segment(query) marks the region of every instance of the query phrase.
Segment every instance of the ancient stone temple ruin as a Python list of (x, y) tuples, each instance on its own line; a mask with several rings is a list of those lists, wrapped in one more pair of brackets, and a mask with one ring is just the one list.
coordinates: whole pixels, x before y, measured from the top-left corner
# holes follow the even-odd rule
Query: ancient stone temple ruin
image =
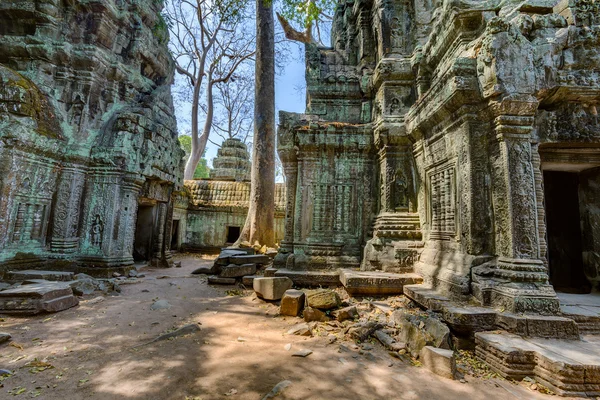
[[(250, 194), (250, 159), (246, 145), (239, 139), (231, 138), (225, 140), (219, 149), (208, 179), (190, 180), (185, 181), (185, 196), (179, 196), (175, 204), (175, 210), (173, 219), (172, 249), (208, 252), (217, 252), (223, 247), (233, 244), (239, 237), (245, 222), (248, 211)], [(285, 188), (283, 184), (276, 184), (275, 203), (275, 237), (277, 242), (281, 241), (283, 237), (285, 204)]]
[(1, 2), (0, 9), (0, 270), (55, 266), (104, 275), (115, 269), (129, 269), (136, 260), (150, 261), (154, 265), (167, 267), (170, 263), (171, 218), (175, 193), (181, 189), (183, 152), (179, 146), (170, 89), (173, 75), (173, 65), (167, 49), (167, 28), (160, 15), (161, 1), (103, 0), (79, 1), (40, 0)]
[(600, 282), (600, 123), (597, 112), (600, 100), (600, 3), (589, 0), (486, 0), (403, 1), (355, 0), (338, 5), (333, 24), (331, 49), (306, 45), (307, 114), (280, 113), (279, 150), (287, 178), (286, 232), (276, 263), (278, 274), (315, 281), (334, 281), (341, 267), (384, 272), (417, 273), (432, 290), (454, 299), (474, 298), (481, 304), (512, 312), (559, 313), (559, 304), (555, 289), (587, 293)]

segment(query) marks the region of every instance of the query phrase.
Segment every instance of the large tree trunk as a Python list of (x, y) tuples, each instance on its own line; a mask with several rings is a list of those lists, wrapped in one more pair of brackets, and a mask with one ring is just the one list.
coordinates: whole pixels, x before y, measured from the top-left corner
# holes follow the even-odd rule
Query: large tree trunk
[(253, 244), (257, 242), (261, 245), (273, 246), (275, 244), (274, 225), (275, 193), (275, 101), (274, 78), (275, 71), (274, 64), (274, 22), (272, 0), (256, 0), (257, 7), (256, 18), (256, 44), (255, 85), (254, 138), (252, 160), (250, 202), (248, 215), (238, 243), (246, 240)]
[(209, 73), (207, 91), (207, 112), (202, 135), (198, 137), (198, 123), (197, 119), (198, 107), (198, 101), (195, 102), (196, 108), (193, 107), (193, 113), (196, 117), (196, 122), (192, 117), (192, 150), (184, 170), (184, 179), (189, 180), (193, 179), (194, 174), (200, 160), (205, 150), (212, 126), (214, 111), (213, 83), (211, 81), (212, 77), (212, 73)]

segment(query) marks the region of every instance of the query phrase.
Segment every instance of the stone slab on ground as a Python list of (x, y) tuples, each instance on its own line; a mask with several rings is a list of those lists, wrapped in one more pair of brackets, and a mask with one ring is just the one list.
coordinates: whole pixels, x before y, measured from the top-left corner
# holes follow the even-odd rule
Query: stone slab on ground
[(541, 338), (526, 338), (506, 332), (480, 332), (475, 334), (476, 346), (476, 356), (488, 364), (499, 374), (505, 378), (519, 380), (527, 376), (534, 377), (537, 381), (563, 396), (590, 397), (600, 396), (600, 337), (594, 336), (580, 340), (547, 339)]
[(280, 315), (295, 316), (299, 316), (304, 308), (306, 295), (303, 291), (292, 289), (288, 289), (284, 294), (281, 301), (280, 310)]
[(229, 264), (228, 266), (223, 266), (219, 275), (220, 276), (226, 278), (240, 278), (248, 275), (252, 275), (256, 273), (256, 264), (244, 264), (240, 265), (236, 264)]
[(455, 379), (456, 367), (456, 360), (454, 356), (454, 352), (452, 350), (442, 349), (431, 346), (426, 346), (420, 351), (419, 360), (427, 369), (440, 376), (450, 379)]
[(267, 264), (271, 262), (271, 260), (268, 256), (260, 254), (251, 255), (247, 254), (245, 255), (237, 255), (229, 257), (230, 263), (239, 265), (248, 264), (263, 264), (261, 265)]
[(253, 288), (259, 297), (268, 300), (280, 300), (283, 296), (286, 291), (292, 287), (293, 282), (289, 278), (285, 277), (265, 277), (254, 279), (253, 284)]
[(218, 257), (215, 259), (214, 264), (224, 266), (222, 265), (227, 265), (231, 263), (229, 259), (233, 256), (240, 256), (247, 255), (246, 251), (240, 250), (228, 249), (226, 250), (222, 250)]
[(423, 281), (422, 277), (414, 273), (395, 273), (376, 271), (359, 271), (346, 269), (342, 269), (340, 273), (340, 281), (350, 295), (365, 295), (378, 296), (402, 294), (405, 285), (421, 284)]
[(41, 279), (49, 281), (69, 281), (73, 280), (74, 274), (73, 272), (61, 271), (28, 270), (21, 271), (8, 271), (6, 279), (10, 281), (23, 281), (33, 279)]
[(296, 285), (312, 287), (327, 286), (340, 286), (339, 271), (296, 271), (285, 269), (277, 269), (274, 276), (281, 277), (289, 277)]
[(13, 314), (24, 314), (22, 315), (36, 314), (42, 312), (58, 312), (76, 306), (78, 302), (68, 282), (46, 282), (21, 286), (5, 290), (0, 292), (0, 313)]
[(222, 277), (214, 275), (208, 277), (208, 283), (211, 284), (233, 285), (236, 283), (236, 279), (234, 278)]
[(278, 269), (273, 267), (269, 267), (264, 270), (264, 277), (275, 277), (278, 270)]

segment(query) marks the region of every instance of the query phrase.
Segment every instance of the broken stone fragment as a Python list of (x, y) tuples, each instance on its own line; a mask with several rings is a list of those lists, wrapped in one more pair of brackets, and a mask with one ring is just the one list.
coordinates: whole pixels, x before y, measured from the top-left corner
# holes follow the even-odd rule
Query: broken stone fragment
[(406, 348), (406, 344), (402, 342), (396, 342), (394, 338), (393, 338), (382, 330), (377, 330), (375, 333), (375, 337), (389, 350), (397, 352), (397, 351), (402, 350)]
[(208, 284), (213, 284), (234, 285), (236, 283), (236, 279), (234, 278), (221, 277), (219, 276), (213, 275), (208, 277)]
[(415, 315), (401, 311), (396, 311), (392, 314), (391, 319), (400, 329), (400, 333), (398, 336), (399, 341), (406, 343), (408, 350), (414, 358), (418, 356), (422, 348), (428, 345), (441, 348), (449, 349), (449, 344), (450, 332), (448, 327), (442, 322), (433, 316), (424, 317)]
[(354, 306), (350, 306), (337, 310), (333, 311), (331, 314), (339, 321), (351, 320), (359, 317), (358, 311), (356, 307)]
[(353, 338), (360, 341), (364, 341), (368, 339), (374, 332), (384, 327), (382, 325), (374, 321), (369, 321), (367, 322), (361, 322), (350, 326), (348, 330), (348, 334)]
[(308, 349), (302, 349), (298, 351), (293, 353), (292, 356), (295, 357), (306, 357), (311, 354), (313, 353), (313, 351)]
[(312, 322), (314, 321), (319, 322), (326, 322), (330, 320), (330, 318), (322, 311), (318, 309), (310, 307), (306, 307), (303, 312), (303, 317), (306, 322)]
[(311, 336), (312, 336), (312, 333), (309, 325), (305, 323), (301, 323), (293, 326), (286, 332), (286, 335)]
[(0, 344), (1, 344), (10, 340), (12, 336), (8, 333), (4, 333), (0, 332)]
[(286, 291), (291, 288), (293, 283), (292, 280), (286, 277), (265, 277), (254, 279), (253, 284), (253, 288), (259, 297), (268, 300), (280, 300), (283, 296)]
[(312, 290), (306, 293), (308, 305), (311, 307), (319, 309), (326, 310), (339, 307), (341, 302), (339, 296), (335, 291), (327, 289), (318, 289)]
[(456, 367), (456, 362), (453, 351), (451, 350), (436, 348), (432, 346), (424, 346), (420, 352), (419, 356), (419, 360), (427, 369), (440, 376), (450, 379), (455, 379)]
[(79, 279), (75, 281), (69, 282), (69, 284), (72, 289), (74, 294), (78, 296), (88, 295), (92, 293), (96, 290), (97, 286), (93, 279), (83, 278), (84, 279)]
[(152, 304), (150, 308), (153, 310), (157, 310), (168, 309), (171, 307), (170, 303), (166, 300), (158, 300)]
[(198, 268), (191, 272), (191, 274), (198, 275), (200, 274), (213, 275), (219, 274), (221, 271), (221, 266), (215, 263), (211, 266), (202, 266)]
[(238, 264), (230, 264), (226, 266), (222, 267), (221, 271), (220, 276), (226, 278), (235, 278), (242, 277), (248, 275), (252, 275), (256, 273), (256, 265), (248, 263), (249, 264), (236, 265)]
[(303, 291), (292, 289), (288, 289), (284, 294), (281, 301), (280, 310), (280, 315), (293, 316), (299, 316), (304, 308), (305, 300), (305, 294)]

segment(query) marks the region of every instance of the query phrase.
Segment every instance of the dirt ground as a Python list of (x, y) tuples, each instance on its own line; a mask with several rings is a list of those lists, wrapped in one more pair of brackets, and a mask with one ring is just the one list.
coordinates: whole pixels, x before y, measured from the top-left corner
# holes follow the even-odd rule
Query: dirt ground
[[(287, 380), (291, 383), (276, 399), (507, 399), (542, 399), (551, 397), (504, 380), (476, 378), (466, 375), (463, 383), (439, 377), (405, 360), (393, 358), (377, 343), (368, 351), (360, 350), (347, 341), (342, 349), (340, 340), (330, 344), (327, 338), (319, 336), (308, 338), (283, 334), (301, 319), (277, 316), (278, 306), (258, 300), (251, 292), (241, 295), (235, 286), (208, 286), (205, 276), (190, 275), (192, 270), (211, 261), (183, 255), (181, 268), (141, 270), (146, 275), (134, 284), (123, 285), (120, 296), (91, 295), (81, 299), (80, 306), (58, 313), (19, 318), (3, 316), (0, 320), (0, 331), (13, 334), (12, 345), (0, 344), (0, 368), (15, 372), (0, 382), (0, 398), (79, 399), (233, 399), (262, 399), (281, 381)], [(201, 324), (201, 331), (190, 335), (137, 347), (174, 328), (195, 322)], [(170, 309), (151, 310), (150, 306), (158, 299), (168, 300)], [(293, 352), (308, 348), (314, 352), (306, 358), (292, 357)]]

